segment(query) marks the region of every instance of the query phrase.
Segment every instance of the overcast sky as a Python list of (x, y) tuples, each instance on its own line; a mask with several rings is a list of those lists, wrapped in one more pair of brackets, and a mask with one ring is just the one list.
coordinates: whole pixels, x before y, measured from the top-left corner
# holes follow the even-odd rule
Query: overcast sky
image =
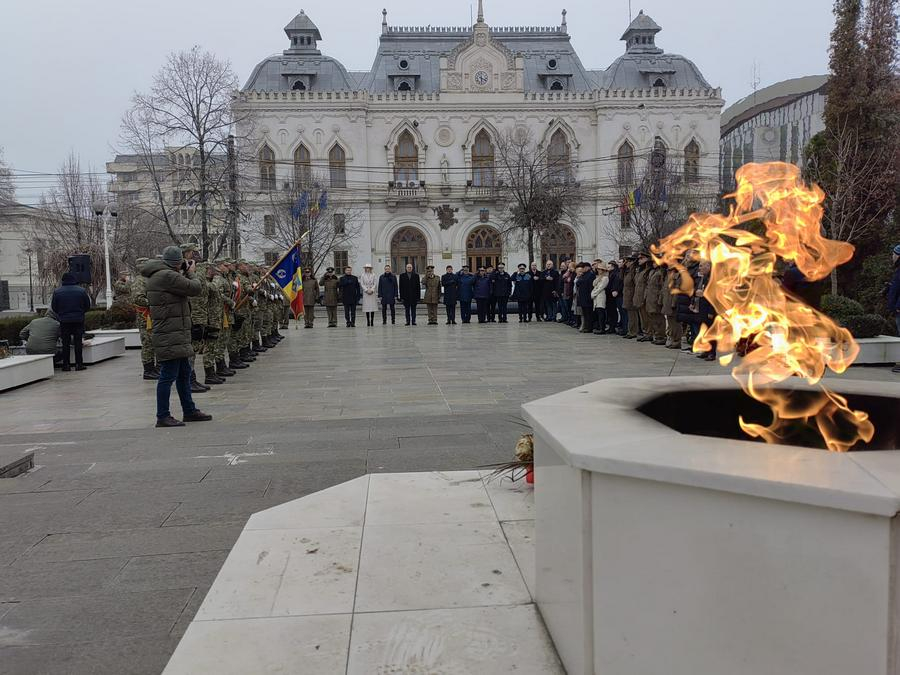
[[(283, 28), (302, 7), (324, 35), (319, 48), (354, 71), (371, 67), (380, 33), (382, 6), (386, 7), (391, 25), (468, 25), (475, 3), (453, 0), (438, 3), (407, 0), (337, 0), (291, 4), (280, 0), (161, 0), (134, 2), (119, 0), (1, 0), (0, 9), (0, 144), (14, 169), (54, 173), (71, 148), (81, 156), (83, 166), (102, 171), (116, 144), (119, 120), (134, 90), (148, 90), (152, 77), (169, 52), (199, 44), (231, 62), (242, 84), (258, 61), (287, 47)], [(828, 40), (833, 23), (830, 0), (756, 0), (744, 4), (714, 0), (632, 0), (634, 15), (642, 8), (664, 28), (656, 42), (667, 51), (682, 54), (693, 60), (712, 84), (721, 87), (728, 105), (751, 92), (755, 62), (762, 87), (790, 77), (826, 73)], [(628, 0), (561, 0), (556, 4), (524, 2), (520, 0), (485, 0), (485, 14), (488, 25), (556, 25), (565, 6), (572, 42), (586, 68), (606, 68), (625, 48), (619, 39), (628, 23)], [(33, 202), (49, 177), (21, 180), (19, 194), (21, 201)]]

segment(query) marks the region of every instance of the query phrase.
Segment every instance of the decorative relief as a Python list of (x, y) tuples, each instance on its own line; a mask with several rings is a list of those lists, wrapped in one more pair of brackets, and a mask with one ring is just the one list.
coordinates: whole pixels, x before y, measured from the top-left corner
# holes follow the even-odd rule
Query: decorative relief
[(486, 33), (482, 32), (477, 32), (474, 38), (474, 41), (477, 46), (482, 47), (487, 44), (488, 37)]
[(502, 89), (507, 90), (514, 89), (516, 84), (516, 80), (515, 73), (509, 72), (504, 73), (502, 80)]
[(447, 88), (450, 90), (462, 90), (462, 77), (460, 73), (451, 73), (448, 75)]
[(453, 130), (447, 126), (441, 126), (436, 130), (434, 138), (437, 144), (443, 147), (447, 147), (453, 144), (455, 137)]

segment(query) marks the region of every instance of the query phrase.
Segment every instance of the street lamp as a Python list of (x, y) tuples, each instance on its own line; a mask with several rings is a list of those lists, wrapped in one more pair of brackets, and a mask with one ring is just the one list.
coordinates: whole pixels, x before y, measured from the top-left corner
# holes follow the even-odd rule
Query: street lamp
[(93, 204), (94, 213), (101, 219), (103, 230), (105, 274), (106, 287), (105, 304), (107, 310), (112, 306), (112, 295), (108, 243), (108, 228), (110, 219), (117, 216), (117, 205), (98, 201)]
[(28, 257), (29, 277), (29, 300), (30, 312), (34, 314), (34, 299), (33, 286), (32, 263), (32, 256), (34, 251), (29, 247), (24, 250)]

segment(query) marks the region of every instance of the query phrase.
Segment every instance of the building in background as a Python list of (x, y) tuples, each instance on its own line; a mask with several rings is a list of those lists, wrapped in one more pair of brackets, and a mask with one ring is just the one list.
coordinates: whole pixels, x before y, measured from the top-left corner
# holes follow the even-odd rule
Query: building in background
[(28, 312), (32, 306), (41, 307), (47, 304), (52, 288), (47, 288), (40, 280), (40, 259), (31, 249), (35, 235), (39, 235), (49, 219), (55, 217), (52, 213), (40, 208), (0, 198), (0, 311), (9, 310)]
[[(276, 221), (288, 212), (290, 202), (277, 195), (292, 193), (303, 176), (318, 175), (343, 228), (358, 217), (364, 225), (353, 239), (330, 251), (326, 262), (337, 267), (413, 263), (416, 267), (527, 261), (523, 243), (502, 236), (495, 165), (497, 139), (509, 128), (525, 128), (552, 156), (566, 158), (576, 167), (574, 179), (591, 188), (576, 222), (567, 222), (554, 239), (538, 243), (538, 259), (612, 258), (634, 242), (626, 218), (621, 217), (622, 191), (619, 178), (631, 178), (639, 161), (657, 151), (684, 165), (686, 181), (709, 184), (709, 193), (718, 193), (720, 90), (710, 85), (692, 61), (656, 46), (661, 27), (642, 11), (622, 35), (626, 51), (606, 69), (591, 70), (583, 66), (571, 43), (563, 10), (561, 24), (547, 27), (489, 27), (479, 2), (478, 19), (472, 27), (390, 26), (384, 11), (378, 48), (371, 69), (354, 73), (319, 49), (323, 34), (303, 11), (286, 26), (287, 49), (258, 63), (233, 103), (238, 116), (252, 121), (237, 130), (240, 186), (243, 214), (242, 245), (245, 256), (259, 260), (277, 256)], [(702, 36), (681, 36), (685, 45)]]
[(825, 128), (823, 117), (828, 76), (823, 75), (796, 78), (783, 81), (760, 90), (725, 109), (721, 118), (720, 163), (720, 177), (723, 191), (730, 191), (735, 187), (734, 172), (744, 164), (752, 162), (782, 161), (805, 166), (804, 150), (811, 138)]

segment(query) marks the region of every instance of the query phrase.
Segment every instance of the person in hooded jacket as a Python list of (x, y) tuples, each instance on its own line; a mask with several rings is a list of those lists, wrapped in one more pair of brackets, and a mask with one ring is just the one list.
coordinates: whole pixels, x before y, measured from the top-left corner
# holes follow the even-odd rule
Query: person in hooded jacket
[(530, 318), (532, 305), (533, 283), (533, 278), (531, 273), (527, 269), (525, 263), (520, 263), (517, 267), (517, 272), (513, 275), (512, 279), (514, 286), (511, 298), (517, 303), (519, 323), (530, 322)]
[(59, 319), (62, 342), (62, 370), (66, 372), (70, 371), (70, 346), (75, 349), (75, 371), (85, 370), (83, 363), (83, 340), (85, 313), (91, 308), (91, 301), (86, 291), (77, 284), (76, 277), (67, 271), (61, 278), (61, 286), (54, 290), (51, 301), (51, 309)]
[[(206, 414), (197, 409), (191, 397), (191, 370), (190, 360), (193, 355), (191, 330), (192, 324), (189, 298), (199, 296), (202, 287), (199, 280), (195, 279), (195, 264), (193, 260), (185, 261), (181, 249), (176, 246), (169, 246), (164, 249), (161, 259), (148, 261), (139, 272), (147, 278), (146, 289), (153, 329), (152, 339), (155, 354), (160, 364), (160, 374), (157, 383), (157, 427), (171, 427), (184, 426), (184, 422), (207, 421), (212, 419), (211, 415)], [(184, 421), (177, 420), (170, 414), (169, 401), (173, 381), (176, 386), (184, 416)]]
[(468, 266), (462, 266), (458, 275), (460, 315), (463, 324), (470, 323), (472, 312), (471, 307), (471, 303), (474, 297), (474, 288), (476, 276), (471, 273)]

